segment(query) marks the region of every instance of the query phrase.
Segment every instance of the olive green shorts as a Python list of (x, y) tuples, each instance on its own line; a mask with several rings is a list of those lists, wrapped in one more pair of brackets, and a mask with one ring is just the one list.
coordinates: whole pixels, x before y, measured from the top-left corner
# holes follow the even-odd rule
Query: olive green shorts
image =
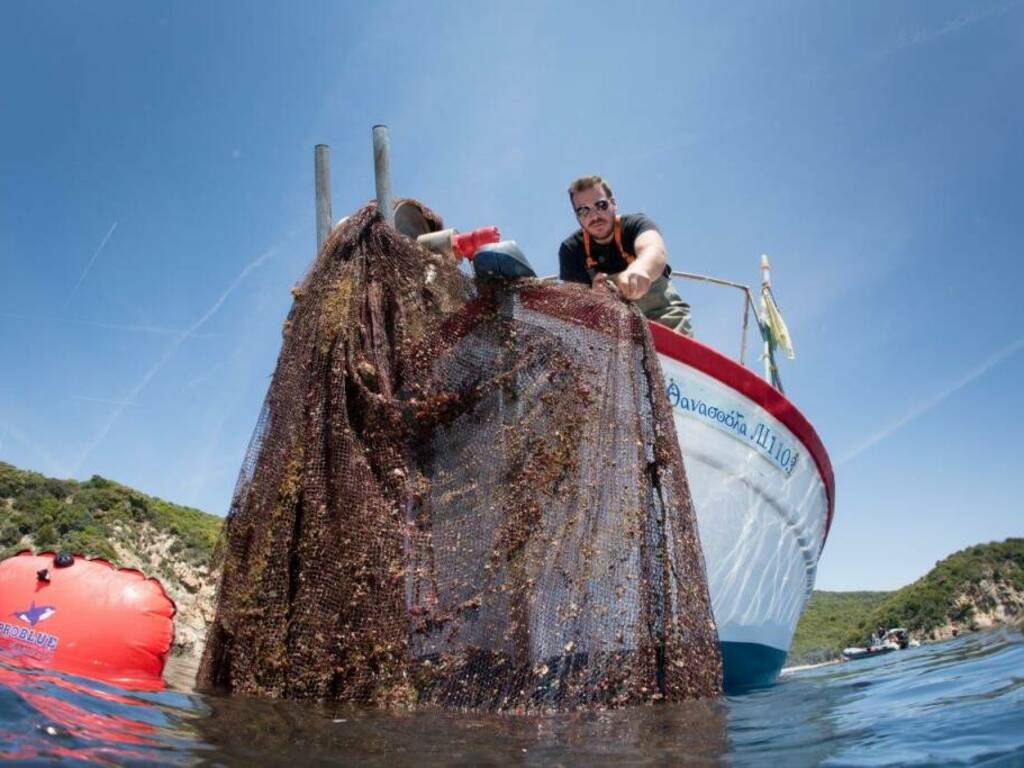
[(693, 337), (690, 306), (684, 302), (672, 285), (668, 278), (662, 276), (653, 283), (647, 294), (634, 302), (648, 319), (670, 328), (689, 337)]

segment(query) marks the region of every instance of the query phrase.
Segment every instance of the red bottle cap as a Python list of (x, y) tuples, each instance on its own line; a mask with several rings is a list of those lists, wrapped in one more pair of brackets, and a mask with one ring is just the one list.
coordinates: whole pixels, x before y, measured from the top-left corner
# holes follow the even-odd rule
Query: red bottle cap
[(500, 234), (497, 226), (489, 226), (476, 229), (469, 232), (455, 234), (452, 240), (453, 248), (464, 257), (472, 259), (476, 251), (484, 245), (500, 241)]

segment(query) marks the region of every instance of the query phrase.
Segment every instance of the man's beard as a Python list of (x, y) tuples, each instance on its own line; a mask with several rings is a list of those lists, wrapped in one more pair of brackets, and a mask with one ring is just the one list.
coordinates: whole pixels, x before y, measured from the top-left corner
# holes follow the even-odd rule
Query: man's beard
[(611, 222), (602, 222), (603, 234), (596, 234), (592, 228), (588, 227), (588, 230), (591, 236), (599, 242), (603, 241), (607, 242), (611, 237), (613, 233)]

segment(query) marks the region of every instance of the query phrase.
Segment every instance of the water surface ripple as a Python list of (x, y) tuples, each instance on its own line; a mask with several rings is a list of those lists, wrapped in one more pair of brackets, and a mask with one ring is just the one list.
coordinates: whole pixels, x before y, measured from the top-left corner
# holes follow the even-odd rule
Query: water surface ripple
[(719, 700), (649, 707), (619, 712), (534, 716), (494, 716), (428, 711), (396, 714), (352, 707), (332, 707), (199, 695), (190, 690), (194, 670), (179, 661), (168, 665), (169, 690), (152, 693), (133, 692), (71, 676), (21, 669), (0, 661), (0, 758), (28, 764), (181, 765), (465, 765), (469, 766), (544, 765), (642, 766), (679, 764), (802, 765), (974, 764), (1024, 766), (1024, 637), (1019, 630), (1001, 629), (866, 660), (792, 672), (772, 687)]

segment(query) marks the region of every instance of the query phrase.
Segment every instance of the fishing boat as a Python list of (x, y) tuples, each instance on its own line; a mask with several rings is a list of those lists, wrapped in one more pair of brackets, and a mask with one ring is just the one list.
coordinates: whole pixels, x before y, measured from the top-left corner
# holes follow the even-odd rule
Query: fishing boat
[[(761, 307), (756, 308), (750, 288), (740, 283), (684, 272), (672, 272), (673, 279), (699, 280), (744, 291), (743, 341), (737, 361), (702, 343), (653, 322), (649, 325), (660, 360), (697, 519), (713, 612), (720, 641), (726, 691), (736, 691), (772, 683), (780, 673), (797, 624), (813, 590), (818, 561), (832, 521), (834, 509), (834, 476), (828, 453), (814, 428), (784, 393), (775, 360), (775, 349), (789, 340), (772, 295), (768, 261), (762, 256)], [(402, 221), (403, 211), (395, 210), (391, 193), (389, 140), (386, 126), (373, 126), (377, 204), (385, 218), (403, 232), (420, 240), (422, 221)], [(332, 228), (328, 187), (327, 148), (320, 144), (315, 152), (318, 244), (322, 244)], [(748, 368), (744, 362), (751, 309), (763, 341), (763, 377)], [(495, 273), (512, 279), (533, 274), (532, 269), (515, 259), (494, 266)]]
[(726, 690), (736, 690), (773, 683), (781, 670), (797, 624), (813, 589), (818, 560), (830, 527), (834, 506), (834, 477), (828, 454), (811, 424), (782, 392), (775, 374), (776, 387), (744, 365), (701, 343), (652, 322), (650, 326), (660, 359), (698, 523), (713, 610), (721, 646)]

